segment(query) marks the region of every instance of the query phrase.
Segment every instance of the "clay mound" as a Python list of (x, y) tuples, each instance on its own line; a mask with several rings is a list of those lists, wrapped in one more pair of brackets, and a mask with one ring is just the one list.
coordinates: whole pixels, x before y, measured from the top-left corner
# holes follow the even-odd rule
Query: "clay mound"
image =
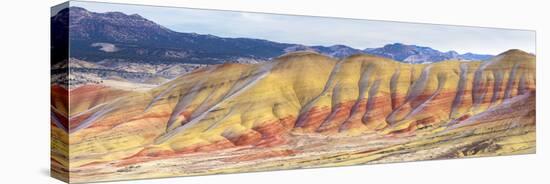
[(129, 91), (122, 90), (102, 85), (89, 84), (87, 85), (80, 86), (74, 89), (70, 90), (69, 104), (71, 109), (69, 114), (74, 115), (79, 113), (93, 108), (99, 105), (113, 101), (114, 100), (131, 92)]
[(69, 111), (69, 107), (67, 99), (68, 99), (68, 94), (69, 94), (68, 90), (61, 86), (57, 85), (52, 85), (50, 89), (51, 91), (51, 100), (50, 98), (51, 104), (51, 123), (52, 125), (57, 127), (62, 130), (67, 131), (69, 126), (68, 115)]
[[(128, 158), (145, 157), (153, 155), (168, 155), (209, 151), (247, 146), (256, 147), (282, 145), (289, 141), (292, 134), (300, 134), (329, 136), (356, 136), (368, 134), (386, 135), (409, 134), (421, 129), (445, 128), (463, 121), (490, 108), (500, 105), (517, 96), (534, 95), (535, 87), (535, 56), (512, 49), (486, 62), (445, 61), (432, 64), (410, 65), (370, 55), (355, 55), (343, 60), (336, 60), (311, 52), (300, 52), (283, 55), (272, 62), (260, 64), (225, 64), (203, 68), (175, 79), (147, 92), (127, 94), (116, 100), (71, 117), (71, 143), (74, 158), (83, 154), (108, 156), (97, 156), (90, 159), (75, 160), (75, 164)], [(81, 96), (75, 98), (79, 104), (96, 103), (91, 97)]]

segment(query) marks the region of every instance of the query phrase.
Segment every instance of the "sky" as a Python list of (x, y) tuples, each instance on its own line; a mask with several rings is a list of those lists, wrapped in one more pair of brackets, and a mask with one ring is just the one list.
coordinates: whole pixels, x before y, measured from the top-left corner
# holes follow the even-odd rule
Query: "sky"
[(510, 49), (519, 49), (535, 54), (535, 31), (443, 25), (408, 23), (399, 22), (319, 17), (256, 13), (164, 7), (72, 1), (71, 6), (81, 7), (91, 11), (100, 13), (109, 12), (121, 12), (127, 14), (138, 14), (143, 17), (175, 31), (202, 34), (209, 34), (222, 37), (241, 37), (263, 39), (278, 42), (300, 44), (312, 46), (317, 45), (329, 46), (340, 44), (360, 49), (381, 47), (387, 44), (399, 43), (431, 47), (441, 51), (453, 50), (462, 54), (467, 52), (496, 55)]

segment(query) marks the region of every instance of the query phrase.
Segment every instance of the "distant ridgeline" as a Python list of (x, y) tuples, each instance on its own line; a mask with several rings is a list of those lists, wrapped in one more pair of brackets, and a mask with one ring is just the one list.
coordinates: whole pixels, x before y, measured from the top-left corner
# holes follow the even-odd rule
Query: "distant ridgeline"
[(302, 51), (312, 51), (335, 58), (340, 59), (356, 54), (370, 54), (408, 63), (427, 63), (453, 59), (462, 60), (489, 60), (493, 55), (475, 54), (471, 53), (459, 54), (454, 51), (443, 52), (427, 47), (397, 43), (386, 45), (380, 48), (369, 48), (362, 50), (343, 45), (326, 46), (309, 46), (297, 44), (281, 43), (266, 40), (246, 38), (226, 38), (209, 35), (176, 32), (144, 18), (137, 14), (129, 15), (118, 12), (99, 13), (91, 12), (79, 7), (72, 7), (68, 9), (64, 9), (52, 18), (52, 26), (63, 26), (63, 24), (57, 24), (55, 20), (65, 20), (58, 17), (69, 17), (70, 37), (71, 48), (70, 55), (77, 59), (91, 62), (108, 61), (121, 61), (137, 63), (162, 64), (180, 63), (210, 65), (230, 62), (235, 63), (250, 63), (265, 62), (289, 52)]

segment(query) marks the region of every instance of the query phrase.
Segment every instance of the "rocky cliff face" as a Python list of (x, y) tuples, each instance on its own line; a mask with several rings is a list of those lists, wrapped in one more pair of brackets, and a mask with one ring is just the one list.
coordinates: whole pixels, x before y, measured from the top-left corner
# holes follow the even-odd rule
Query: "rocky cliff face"
[[(412, 65), (370, 55), (356, 55), (337, 61), (325, 56), (309, 52), (300, 52), (284, 55), (269, 63), (257, 64), (225, 64), (203, 68), (174, 80), (147, 92), (130, 94), (106, 104), (100, 105), (70, 118), (71, 156), (75, 161), (75, 166), (95, 162), (129, 159), (136, 163), (145, 158), (161, 158), (173, 155), (247, 147), (257, 148), (289, 145), (296, 135), (318, 136), (335, 138), (358, 137), (369, 135), (388, 136), (414, 135), (425, 130), (448, 130), (456, 127), (471, 126), (482, 123), (492, 114), (497, 117), (511, 118), (502, 113), (514, 108), (514, 104), (521, 100), (534, 99), (535, 91), (535, 57), (520, 50), (510, 50), (486, 62), (470, 62), (446, 61), (432, 64)], [(523, 107), (526, 113), (534, 110), (534, 104)]]

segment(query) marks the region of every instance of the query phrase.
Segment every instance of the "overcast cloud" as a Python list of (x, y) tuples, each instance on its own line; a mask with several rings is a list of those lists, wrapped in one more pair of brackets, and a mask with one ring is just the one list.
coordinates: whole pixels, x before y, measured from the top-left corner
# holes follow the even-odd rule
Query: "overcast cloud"
[(528, 52), (535, 53), (535, 32), (531, 31), (506, 29), (438, 25), (366, 20), (297, 16), (221, 11), (145, 6), (83, 2), (71, 2), (71, 6), (79, 6), (94, 12), (109, 12), (116, 11), (128, 14), (138, 14), (161, 25), (180, 32), (192, 32), (202, 34), (210, 34), (223, 37), (242, 37), (264, 39), (279, 42), (292, 43), (308, 45), (320, 45), (329, 46), (337, 44), (341, 44), (360, 49), (378, 47), (391, 43), (400, 43), (427, 46), (443, 51), (455, 50), (460, 53), (470, 52), (488, 54), (497, 54), (510, 49), (520, 49)]

